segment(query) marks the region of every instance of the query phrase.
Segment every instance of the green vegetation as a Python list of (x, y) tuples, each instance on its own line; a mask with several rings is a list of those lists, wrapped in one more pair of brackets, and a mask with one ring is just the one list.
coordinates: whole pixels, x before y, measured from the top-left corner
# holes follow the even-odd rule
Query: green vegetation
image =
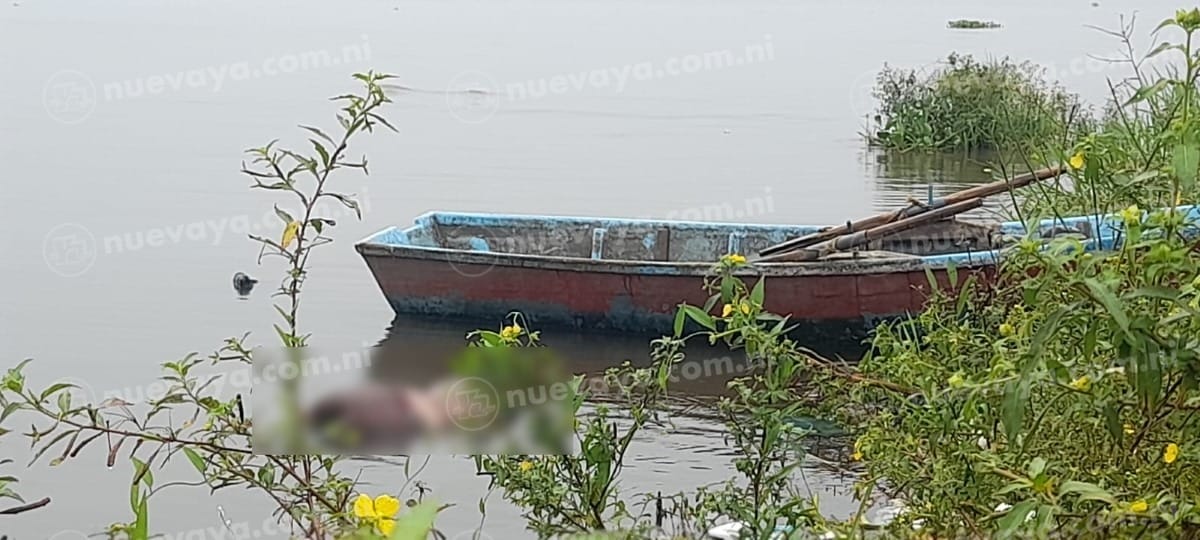
[[(1183, 35), (1158, 49), (1179, 56), (1181, 67), (1120, 93), (1103, 131), (1083, 137), (1064, 153), (1073, 171), (1069, 182), (1048, 190), (1028, 204), (1048, 212), (1095, 210), (1119, 204), (1124, 242), (1113, 253), (1087, 253), (1079, 237), (1054, 239), (1048, 246), (1027, 239), (1008, 254), (997, 281), (986, 284), (968, 281), (959, 295), (946, 295), (916, 320), (878, 330), (870, 356), (859, 366), (862, 376), (883, 380), (903, 391), (857, 385), (830, 394), (829, 411), (858, 411), (840, 417), (860, 430), (856, 447), (869, 471), (865, 482), (883, 487), (907, 502), (909, 510), (894, 528), (896, 534), (913, 535), (911, 525), (936, 537), (995, 535), (1010, 537), (1078, 536), (1096, 538), (1177, 537), (1195, 534), (1200, 523), (1200, 427), (1196, 423), (1200, 347), (1200, 261), (1194, 232), (1170, 206), (1180, 200), (1195, 200), (1200, 122), (1195, 105), (1195, 82), (1200, 62), (1191, 42), (1200, 25), (1200, 10), (1181, 12), (1160, 27)], [(1140, 208), (1169, 207), (1147, 213)]]
[(873, 144), (894, 150), (1009, 150), (1027, 153), (1031, 146), (1062, 138), (1064, 133), (1077, 133), (1087, 128), (1088, 118), (1077, 97), (1058, 86), (1043, 80), (1039, 69), (1029, 63), (1015, 63), (1009, 59), (982, 61), (951, 53), (944, 65), (930, 72), (897, 69), (886, 66), (878, 76), (874, 92), (880, 103), (869, 140)]
[(947, 27), (953, 29), (991, 29), (1000, 28), (1002, 25), (993, 21), (989, 21), (966, 19), (958, 19), (956, 20), (952, 20), (947, 23)]

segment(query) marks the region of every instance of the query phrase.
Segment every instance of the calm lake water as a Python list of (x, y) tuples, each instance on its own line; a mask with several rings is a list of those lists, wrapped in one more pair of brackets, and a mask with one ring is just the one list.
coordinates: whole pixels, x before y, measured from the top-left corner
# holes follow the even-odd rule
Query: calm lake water
[[(362, 1), (113, 0), (106, 2), (7, 0), (0, 7), (0, 151), (4, 166), (0, 206), (8, 230), (0, 236), (0, 357), (5, 365), (35, 357), (28, 373), (35, 385), (66, 377), (98, 393), (143, 388), (154, 381), (157, 365), (192, 351), (209, 352), (226, 337), (252, 331), (252, 342), (272, 341), (270, 291), (280, 268), (254, 265), (257, 250), (244, 233), (279, 234), (268, 193), (250, 192), (238, 171), (243, 149), (277, 138), (303, 144), (296, 123), (333, 125), (329, 96), (356, 89), (348, 74), (370, 68), (398, 74), (396, 102), (387, 114), (400, 131), (358, 139), (354, 150), (370, 156), (372, 176), (341, 175), (335, 181), (363, 201), (363, 220), (337, 214), (336, 243), (318, 253), (305, 298), (302, 324), (324, 348), (345, 349), (418, 333), (434, 340), (460, 340), (467, 329), (398, 324), (351, 244), (370, 233), (432, 209), (791, 223), (842, 222), (935, 190), (940, 194), (988, 178), (981, 163), (959, 156), (922, 160), (885, 159), (866, 150), (859, 135), (873, 106), (869, 88), (880, 66), (927, 67), (952, 51), (1032, 60), (1093, 103), (1105, 97), (1105, 79), (1125, 72), (1087, 56), (1115, 54), (1119, 44), (1087, 26), (1116, 27), (1119, 15), (1141, 10), (1143, 33), (1178, 6), (1176, 2), (1090, 0), (989, 2), (760, 0)], [(0, 530), (18, 538), (76, 538), (127, 518), (128, 465), (105, 469), (100, 451), (59, 466), (3, 467), (21, 477), (26, 498), (55, 497), (50, 508), (0, 520)], [(727, 478), (730, 458), (717, 423), (680, 416), (676, 429), (645, 434), (621, 486), (628, 492), (676, 492)], [(151, 503), (152, 529), (170, 537), (219, 538), (218, 505), (227, 518), (267, 537), (265, 500), (250, 494), (166, 490)], [(436, 458), (420, 475), (438, 500), (457, 504), (439, 523), (451, 537), (480, 523), (476, 505), (487, 485), (464, 459)], [(845, 474), (814, 460), (805, 477), (827, 511), (840, 516), (854, 511)], [(559, 336), (612, 362), (644, 353), (645, 344), (616, 336)], [(516, 511), (494, 494), (483, 527), (493, 539), (525, 536)], [(365, 474), (371, 493), (397, 489), (403, 481), (397, 469), (372, 465)], [(235, 299), (228, 279), (241, 269), (266, 281), (247, 302)], [(991, 19), (1005, 24), (999, 31), (949, 31), (947, 19)], [(23, 464), (25, 444), (10, 434), (0, 447)]]

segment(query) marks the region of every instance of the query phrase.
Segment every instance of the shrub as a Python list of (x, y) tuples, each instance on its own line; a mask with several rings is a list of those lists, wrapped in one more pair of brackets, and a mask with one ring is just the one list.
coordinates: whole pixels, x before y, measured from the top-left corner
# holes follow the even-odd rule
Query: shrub
[(1024, 149), (1049, 140), (1062, 138), (1068, 127), (1078, 130), (1086, 123), (1078, 97), (1059, 86), (1043, 80), (1040, 69), (1030, 63), (1017, 63), (1007, 60), (979, 61), (970, 56), (951, 54), (944, 65), (930, 72), (896, 69), (886, 65), (878, 77), (873, 94), (880, 102), (870, 142), (884, 147), (903, 150), (945, 150)]

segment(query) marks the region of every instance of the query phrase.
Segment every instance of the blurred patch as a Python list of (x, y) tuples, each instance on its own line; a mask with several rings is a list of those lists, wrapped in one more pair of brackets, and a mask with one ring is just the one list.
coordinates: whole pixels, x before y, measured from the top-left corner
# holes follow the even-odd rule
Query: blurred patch
[[(335, 359), (340, 355), (317, 355), (313, 349), (293, 349), (255, 355), (253, 400), (251, 410), (254, 427), (253, 451), (257, 454), (471, 454), (475, 453), (539, 455), (564, 454), (572, 451), (573, 415), (579, 382), (568, 375), (561, 360), (548, 348), (468, 347), (442, 359), (407, 357), (396, 348), (362, 351), (360, 369), (343, 369), (349, 362)], [(396, 375), (411, 370), (411, 378)]]

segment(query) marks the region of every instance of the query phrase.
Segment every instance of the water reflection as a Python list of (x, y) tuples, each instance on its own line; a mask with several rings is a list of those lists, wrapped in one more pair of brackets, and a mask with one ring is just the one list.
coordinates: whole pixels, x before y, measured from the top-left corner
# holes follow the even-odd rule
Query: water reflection
[[(472, 329), (493, 327), (496, 323), (485, 321), (448, 321), (406, 315), (396, 317), (379, 343), (384, 361), (372, 364), (376, 376), (385, 379), (425, 382), (444, 373), (441, 360), (450, 358), (467, 343), (466, 334)], [(567, 364), (567, 369), (572, 373), (597, 374), (627, 361), (636, 366), (650, 365), (651, 341), (660, 336), (590, 331), (561, 328), (540, 329), (542, 343), (555, 349)], [(747, 360), (742, 353), (722, 346), (711, 346), (704, 342), (694, 341), (685, 349), (686, 359), (674, 370), (671, 393), (689, 397), (710, 397), (723, 395), (728, 381), (746, 373)], [(858, 343), (838, 341), (812, 343), (807, 346), (825, 356), (853, 360), (860, 359), (866, 347)]]
[[(880, 211), (892, 210), (913, 200), (923, 202), (996, 180), (999, 174), (993, 169), (999, 157), (997, 153), (990, 151), (956, 152), (900, 152), (868, 147), (863, 150), (862, 160), (867, 176), (873, 179), (874, 190), (873, 207)], [(965, 214), (968, 218), (987, 220), (1008, 220), (1011, 201), (1004, 195), (986, 198), (982, 208)], [(1025, 171), (1025, 167), (1018, 167), (1008, 174), (1018, 174)]]
[[(697, 343), (687, 348), (685, 361), (677, 369), (672, 380), (666, 425), (650, 425), (635, 438), (628, 456), (624, 481), (631, 491), (672, 493), (724, 482), (734, 474), (731, 461), (738, 455), (726, 439), (724, 420), (714, 405), (717, 398), (725, 393), (728, 380), (744, 374), (745, 356), (726, 348)], [(485, 322), (431, 320), (427, 318), (404, 316), (396, 318), (378, 345), (383, 350), (371, 367), (375, 377), (423, 383), (444, 373), (443, 360), (465, 345), (467, 329), (494, 326)], [(805, 442), (808, 455), (794, 477), (798, 490), (818, 497), (823, 514), (841, 518), (851, 517), (858, 508), (852, 489), (858, 475), (846, 466), (847, 441), (832, 423), (811, 419), (796, 419), (797, 424), (816, 433)], [(553, 328), (542, 330), (542, 342), (556, 350), (572, 373), (596, 374), (627, 361), (640, 366), (650, 362), (652, 336), (617, 333), (605, 333)], [(813, 348), (831, 356), (840, 352), (842, 357), (859, 358), (861, 349), (847, 349), (844, 344), (818, 344)]]

